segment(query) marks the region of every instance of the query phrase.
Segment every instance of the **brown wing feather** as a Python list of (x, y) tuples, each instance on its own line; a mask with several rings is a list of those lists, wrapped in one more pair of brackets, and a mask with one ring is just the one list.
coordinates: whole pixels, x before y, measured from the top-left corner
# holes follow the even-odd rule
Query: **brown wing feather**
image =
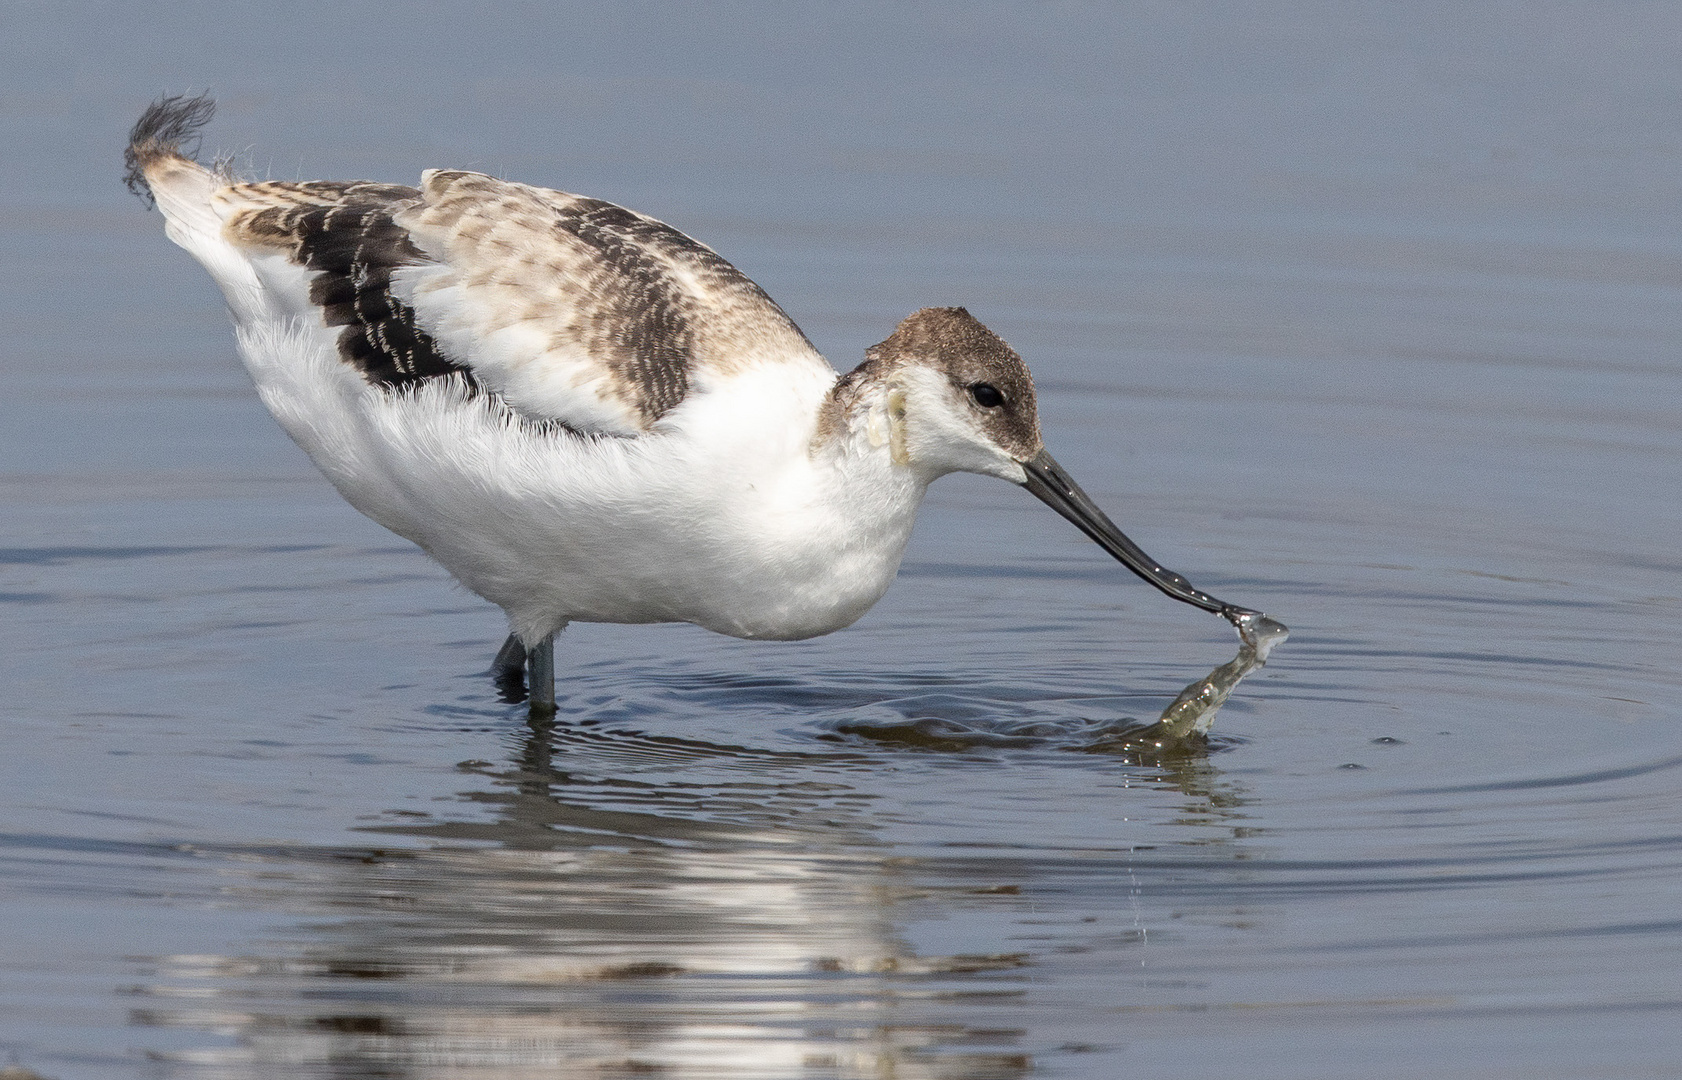
[[(630, 429), (645, 429), (683, 401), (699, 381), (729, 375), (760, 362), (826, 363), (791, 319), (753, 282), (709, 248), (657, 220), (599, 200), (508, 182), (471, 172), (433, 171), (423, 177), (422, 202), (398, 213), (396, 221), (408, 229), (416, 245), (449, 271), (417, 286), (414, 301), (424, 325), (446, 326), (474, 343), (489, 363), (475, 363), (475, 370), (517, 397), (544, 395), (544, 385), (586, 387)], [(485, 369), (502, 367), (506, 377), (494, 380)]]
[(648, 429), (708, 379), (726, 378), (755, 364), (796, 362), (828, 367), (798, 328), (759, 287), (706, 246), (655, 220), (603, 201), (502, 181), (478, 173), (433, 171), (420, 189), (373, 183), (263, 183), (230, 185), (219, 193), (227, 237), (239, 245), (277, 250), (310, 274), (310, 297), (329, 326), (343, 326), (339, 354), (377, 384), (399, 386), (441, 376), (464, 376), (531, 418), (559, 421), (578, 430), (631, 434)]
[(397, 387), (448, 374), (470, 378), (469, 365), (445, 356), (431, 336), (417, 326), (413, 309), (391, 291), (392, 273), (399, 268), (428, 261), (393, 220), (393, 213), (420, 200), (417, 188), (364, 182), (243, 183), (226, 189), (221, 198), (235, 208), (224, 223), (225, 234), (238, 243), (285, 251), (293, 263), (311, 272), (310, 297), (328, 326), (344, 326), (339, 339), (339, 354), (374, 383)]

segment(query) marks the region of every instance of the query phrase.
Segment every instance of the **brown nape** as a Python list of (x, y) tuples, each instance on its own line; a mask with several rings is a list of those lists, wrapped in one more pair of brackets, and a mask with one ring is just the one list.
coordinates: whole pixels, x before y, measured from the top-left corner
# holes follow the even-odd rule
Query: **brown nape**
[(1020, 357), (1000, 338), (962, 307), (932, 307), (920, 309), (903, 319), (889, 338), (871, 348), (868, 352), (929, 359), (966, 354), (1013, 360), (1020, 366)]
[[(956, 391), (975, 412), (981, 425), (999, 446), (1020, 460), (1029, 459), (1042, 448), (1034, 386), (1026, 364), (1010, 346), (962, 307), (922, 309), (905, 318), (887, 339), (867, 351), (868, 362), (879, 360), (887, 364), (920, 363), (947, 374)], [(972, 386), (988, 384), (1001, 393), (1005, 403), (995, 408), (983, 408), (969, 396)]]
[[(888, 377), (894, 369), (907, 364), (920, 364), (948, 376), (954, 395), (975, 412), (977, 422), (1000, 447), (1024, 462), (1043, 449), (1038, 424), (1036, 397), (1031, 375), (1019, 355), (963, 307), (921, 309), (904, 319), (888, 338), (867, 350), (865, 361), (839, 379), (819, 418), (818, 441), (825, 441), (840, 429), (843, 418), (863, 386)], [(971, 397), (971, 388), (979, 384), (989, 384), (1003, 395), (1003, 405), (985, 408)]]

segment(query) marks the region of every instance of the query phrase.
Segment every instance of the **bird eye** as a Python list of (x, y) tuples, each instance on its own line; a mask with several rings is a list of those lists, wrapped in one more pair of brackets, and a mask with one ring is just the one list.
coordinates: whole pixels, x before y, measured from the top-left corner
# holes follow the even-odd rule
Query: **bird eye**
[(978, 383), (969, 387), (969, 391), (972, 398), (977, 404), (985, 408), (995, 408), (1001, 406), (1004, 402), (1004, 395), (993, 385), (986, 383)]

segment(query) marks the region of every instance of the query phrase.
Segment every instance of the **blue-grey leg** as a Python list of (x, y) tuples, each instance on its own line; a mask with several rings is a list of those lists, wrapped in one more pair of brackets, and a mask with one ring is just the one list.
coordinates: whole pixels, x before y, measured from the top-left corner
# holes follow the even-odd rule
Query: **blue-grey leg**
[(556, 711), (555, 673), (554, 662), (554, 635), (550, 634), (525, 652), (528, 697), (530, 710), (533, 716), (551, 717)]
[(517, 636), (510, 634), (500, 648), (492, 663), (491, 674), (499, 684), (522, 677), (526, 661), (526, 649)]
[(490, 671), (500, 699), (505, 704), (523, 703), (529, 700), (525, 680), (527, 649), (517, 636), (509, 635), (495, 656)]

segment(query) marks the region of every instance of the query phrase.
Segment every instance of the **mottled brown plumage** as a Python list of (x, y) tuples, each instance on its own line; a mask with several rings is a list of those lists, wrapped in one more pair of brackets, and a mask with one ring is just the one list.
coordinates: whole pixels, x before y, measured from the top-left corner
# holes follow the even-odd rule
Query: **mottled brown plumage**
[(425, 174), (422, 202), (398, 215), (398, 220), (435, 259), (453, 268), (451, 278), (480, 299), (475, 326), (481, 336), (520, 323), (542, 330), (548, 349), (562, 355), (576, 349), (607, 365), (614, 376), (613, 390), (646, 428), (683, 400), (693, 382), (709, 375), (728, 375), (751, 363), (818, 357), (810, 342), (764, 291), (710, 249), (665, 224), (604, 201), (499, 180), (478, 173), (440, 170)]
[(238, 246), (273, 250), (311, 273), (310, 296), (329, 326), (341, 326), (340, 355), (377, 384), (399, 386), (442, 375), (458, 375), (494, 391), (527, 417), (626, 435), (647, 430), (686, 398), (696, 384), (767, 363), (825, 364), (805, 336), (758, 286), (709, 249), (667, 225), (606, 202), (459, 171), (427, 172), (422, 186), (331, 182), (229, 184), (214, 196), (228, 240)]
[(375, 383), (397, 387), (437, 376), (456, 375), (471, 381), (470, 367), (443, 355), (434, 339), (417, 325), (415, 311), (391, 290), (392, 274), (400, 268), (420, 265), (428, 261), (392, 218), (394, 211), (419, 201), (420, 192), (412, 187), (364, 182), (267, 183), (234, 185), (225, 197), (235, 208), (223, 228), (228, 237), (241, 245), (267, 247), (283, 252), (295, 264), (312, 272), (309, 296), (328, 326), (344, 327), (339, 338), (339, 355)]

